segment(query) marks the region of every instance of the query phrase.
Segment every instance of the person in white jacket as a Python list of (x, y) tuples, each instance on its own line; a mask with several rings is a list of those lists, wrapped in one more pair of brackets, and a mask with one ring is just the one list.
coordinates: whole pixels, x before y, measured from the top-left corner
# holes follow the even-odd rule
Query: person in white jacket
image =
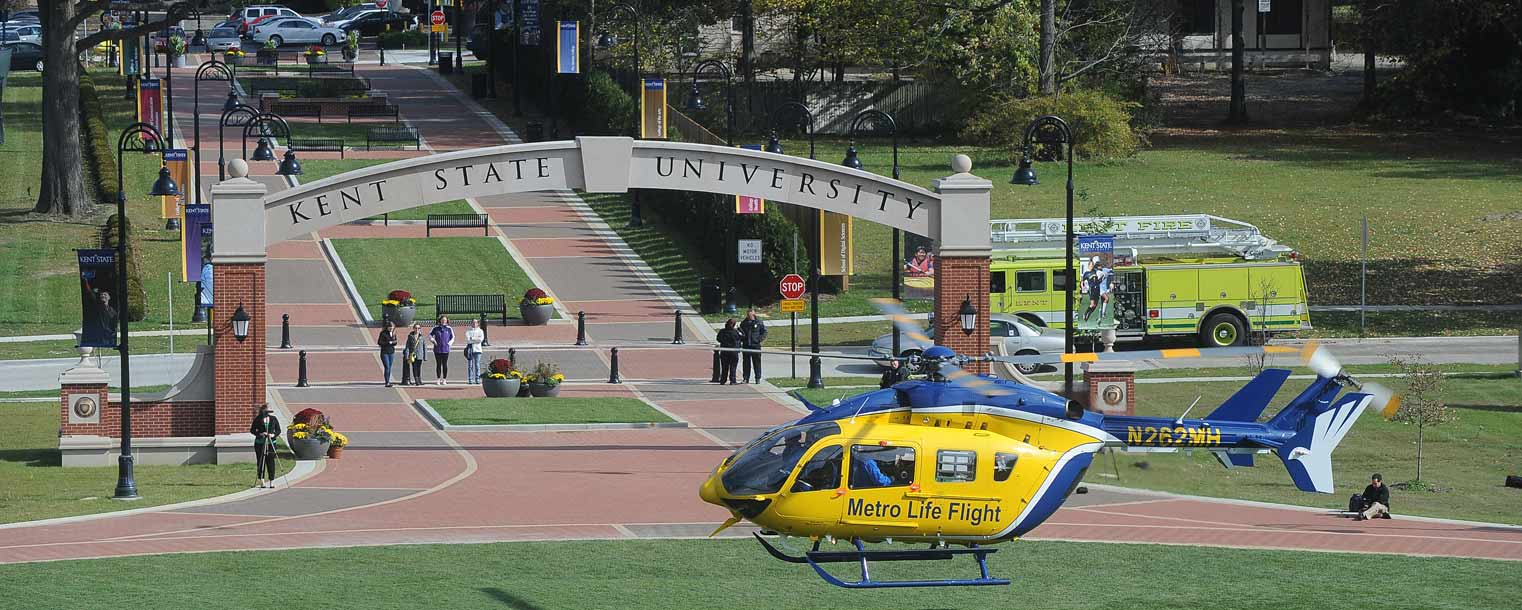
[(484, 330), (480, 327), (479, 320), (471, 319), (471, 327), (466, 334), (465, 356), (467, 363), (467, 384), (479, 384), (481, 375), (479, 363), (485, 338)]

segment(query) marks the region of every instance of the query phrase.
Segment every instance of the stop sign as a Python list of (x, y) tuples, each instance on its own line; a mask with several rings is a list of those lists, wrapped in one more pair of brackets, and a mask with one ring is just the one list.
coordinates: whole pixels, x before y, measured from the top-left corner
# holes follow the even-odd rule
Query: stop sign
[(445, 24), (445, 13), (441, 10), (436, 10), (431, 15), (431, 24), (437, 26)]
[(386, 8), (387, 4), (387, 0), (375, 0), (376, 7), (380, 9)]
[(797, 274), (789, 274), (780, 280), (779, 285), (779, 289), (783, 298), (792, 300), (801, 298), (805, 292), (806, 287), (805, 280)]

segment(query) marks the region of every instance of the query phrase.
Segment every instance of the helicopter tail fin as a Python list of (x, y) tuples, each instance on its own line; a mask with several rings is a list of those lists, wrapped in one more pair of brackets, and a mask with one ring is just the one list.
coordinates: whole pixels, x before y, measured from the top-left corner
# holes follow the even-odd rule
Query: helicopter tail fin
[(1262, 371), (1251, 381), (1240, 389), (1206, 417), (1207, 420), (1224, 421), (1253, 422), (1257, 419), (1291, 374), (1291, 370), (1270, 368)]
[(1323, 410), (1319, 410), (1315, 402), (1311, 401), (1290, 407), (1310, 410), (1301, 417), (1282, 420), (1277, 416), (1272, 423), (1295, 420), (1296, 435), (1273, 451), (1283, 462), (1297, 488), (1305, 492), (1333, 493), (1331, 454), (1342, 440), (1362, 412), (1373, 400), (1372, 395), (1361, 393), (1349, 393)]

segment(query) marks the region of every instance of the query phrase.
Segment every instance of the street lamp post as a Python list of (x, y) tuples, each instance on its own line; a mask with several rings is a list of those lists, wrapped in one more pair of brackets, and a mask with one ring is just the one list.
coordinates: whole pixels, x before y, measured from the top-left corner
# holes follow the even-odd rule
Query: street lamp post
[[(120, 378), (121, 438), (118, 479), (113, 498), (120, 500), (132, 500), (138, 497), (134, 474), (134, 457), (132, 452), (130, 359), (129, 338), (129, 305), (127, 261), (127, 222), (124, 177), (124, 152), (129, 151), (163, 154), (167, 147), (163, 135), (149, 123), (138, 122), (129, 126), (119, 137), (117, 152), (117, 241), (115, 250), (117, 281), (116, 290), (120, 300), (117, 349), (120, 353)], [(174, 196), (179, 194), (179, 189), (170, 176), (167, 167), (161, 165), (159, 176), (150, 191), (151, 196)]]
[(219, 156), (218, 160), (219, 172), (219, 181), (226, 180), (225, 139), (225, 131), (227, 127), (242, 127), (259, 115), (259, 111), (250, 106), (243, 104), (238, 104), (232, 108), (225, 108), (219, 119), (219, 131), (218, 135), (219, 145)]
[[(805, 128), (809, 141), (809, 159), (815, 159), (815, 119), (813, 113), (802, 103), (795, 101), (789, 101), (777, 107), (770, 115), (769, 122), (772, 132), (766, 148), (767, 152), (782, 154), (783, 150), (777, 135), (777, 128), (783, 116), (790, 113), (799, 116), (802, 120), (797, 126)], [(812, 354), (809, 361), (810, 371), (807, 387), (816, 389), (824, 387), (822, 376), (822, 365), (819, 355), (818, 279), (817, 265), (811, 262), (810, 267), (810, 334)], [(817, 222), (818, 212), (810, 210), (810, 238), (817, 259), (820, 249)]]
[[(288, 123), (281, 117), (273, 113), (259, 113), (248, 120), (243, 126), (241, 137), (243, 156), (245, 160), (266, 161), (271, 161), (275, 160), (273, 145), (270, 141), (270, 137), (284, 138), (289, 140), (291, 132)], [(257, 127), (259, 138), (253, 156), (248, 155), (247, 140), (253, 136)], [(271, 126), (277, 128), (272, 130)]]
[(194, 171), (196, 191), (193, 195), (193, 202), (197, 204), (202, 203), (201, 188), (201, 150), (199, 136), (200, 123), (199, 116), (199, 86), (202, 81), (225, 81), (229, 83), (229, 94), (222, 110), (227, 111), (237, 107), (239, 103), (236, 93), (236, 88), (231, 86), (235, 78), (234, 68), (218, 60), (214, 57), (199, 66), (195, 75), (193, 91), (193, 131)]
[[(1036, 173), (1032, 166), (1032, 144), (1059, 145), (1065, 149), (1067, 165), (1066, 199), (1065, 280), (1064, 337), (1065, 353), (1073, 353), (1075, 331), (1073, 317), (1075, 277), (1074, 266), (1074, 185), (1073, 176), (1074, 150), (1074, 135), (1068, 124), (1062, 119), (1052, 114), (1034, 119), (1027, 127), (1024, 134), (1021, 161), (1012, 179), (1011, 184), (1032, 186), (1038, 184)], [(1070, 398), (1073, 392), (1074, 376), (1073, 364), (1068, 362), (1064, 364), (1064, 394)]]
[[(854, 144), (857, 132), (864, 123), (873, 122), (887, 125), (891, 134), (892, 157), (891, 177), (896, 180), (900, 179), (899, 153), (896, 121), (892, 115), (877, 109), (868, 109), (857, 114), (851, 124), (849, 135), (851, 144), (848, 150), (848, 156), (844, 164), (855, 169), (863, 169), (863, 165), (855, 151)], [(902, 262), (900, 248), (901, 237), (899, 228), (894, 227), (891, 232), (891, 266), (892, 298), (896, 301), (901, 300), (901, 276)], [(893, 355), (899, 355), (901, 348), (901, 337), (895, 326), (891, 331), (891, 347)]]
[[(640, 14), (635, 6), (623, 3), (616, 3), (610, 9), (609, 21), (621, 15), (627, 17), (633, 24), (632, 30), (633, 54), (632, 89), (636, 100), (640, 99), (642, 82), (642, 68), (640, 44)], [(634, 190), (631, 199), (628, 227), (633, 228), (641, 227), (643, 223), (639, 190)], [(604, 49), (610, 49), (616, 45), (616, 39), (608, 30), (598, 34), (597, 45)], [(636, 138), (641, 136), (638, 124), (635, 124)]]
[[(705, 71), (716, 71), (724, 78), (726, 94), (725, 98), (726, 110), (726, 145), (734, 147), (735, 115), (733, 88), (733, 71), (721, 61), (711, 59), (697, 63), (693, 68), (691, 74), (691, 87), (686, 105), (687, 109), (694, 111), (700, 111), (706, 108), (698, 84), (700, 79)], [(730, 294), (733, 287), (732, 272), (734, 261), (730, 251), (734, 243), (734, 231), (735, 219), (732, 211), (726, 224), (723, 264), (722, 293), (725, 299), (730, 299)], [(722, 309), (728, 310), (728, 306), (734, 305), (732, 298)]]
[(512, 93), (513, 115), (517, 117), (523, 116), (520, 94), (521, 84), (520, 80), (519, 49), (524, 29), (520, 22), (519, 0), (511, 0), (512, 9), (512, 40), (510, 62), (512, 66)]

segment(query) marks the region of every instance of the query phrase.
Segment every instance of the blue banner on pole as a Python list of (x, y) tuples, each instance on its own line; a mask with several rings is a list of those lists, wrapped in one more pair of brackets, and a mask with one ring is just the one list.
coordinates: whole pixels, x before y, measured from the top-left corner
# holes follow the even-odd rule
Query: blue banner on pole
[(1114, 235), (1081, 235), (1077, 241), (1077, 256), (1079, 264), (1080, 292), (1079, 309), (1075, 314), (1076, 328), (1082, 330), (1093, 330), (1112, 329), (1116, 327), (1113, 297), (1115, 280), (1114, 267)]
[(93, 347), (116, 347), (118, 343), (118, 328), (120, 316), (125, 314), (125, 298), (118, 295), (117, 252), (113, 249), (76, 250), (78, 258), (82, 313), (79, 345)]
[(579, 21), (560, 21), (557, 25), (556, 54), (557, 60), (557, 72), (561, 74), (580, 74), (579, 55)]

